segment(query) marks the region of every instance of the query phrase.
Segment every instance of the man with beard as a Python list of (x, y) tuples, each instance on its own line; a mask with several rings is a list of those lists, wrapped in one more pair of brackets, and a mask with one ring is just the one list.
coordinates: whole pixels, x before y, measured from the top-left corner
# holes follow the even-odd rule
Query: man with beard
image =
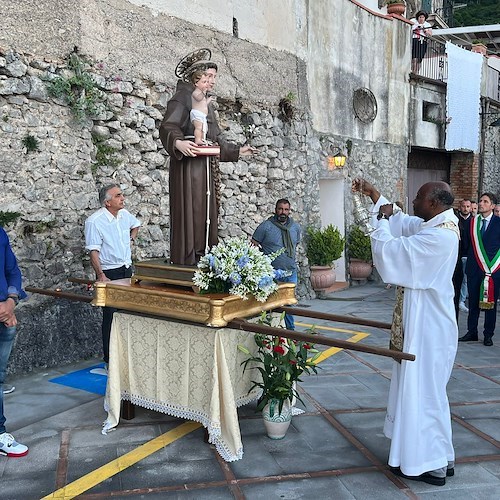
[(413, 203), (415, 217), (399, 212), (393, 215), (393, 206), (369, 183), (361, 179), (354, 179), (352, 189), (370, 196), (374, 204), (371, 212), (378, 213), (372, 224), (377, 228), (371, 234), (373, 261), (383, 281), (404, 287), (402, 326), (403, 330), (403, 350), (416, 355), (415, 361), (394, 362), (384, 432), (391, 441), (390, 453), (388, 462), (395, 474), (404, 478), (441, 486), (445, 484), (447, 476), (453, 476), (455, 458), (452, 440), (451, 418), (446, 389), (452, 370), (457, 348), (458, 332), (453, 305), (454, 292), (451, 279), (457, 262), (459, 238), (458, 221), (451, 207), (454, 200), (449, 185), (443, 182), (428, 182), (420, 188)]
[[(183, 58), (176, 69), (176, 75), (179, 79), (176, 92), (167, 104), (167, 110), (159, 130), (161, 141), (170, 157), (169, 175), (170, 223), (170, 262), (174, 264), (195, 266), (208, 248), (218, 243), (218, 195), (216, 186), (219, 173), (218, 163), (219, 158), (196, 155), (197, 145), (194, 141), (194, 126), (190, 119), (193, 85), (190, 81), (191, 75), (197, 70), (204, 70), (209, 76), (209, 92), (213, 89), (218, 66), (210, 61), (211, 53), (209, 49), (200, 49)], [(221, 131), (217, 123), (212, 105), (209, 105), (207, 118), (208, 128), (205, 138), (211, 143), (216, 143), (220, 146), (220, 161), (237, 161), (240, 155), (252, 155), (256, 150), (248, 145), (242, 147), (225, 141), (221, 136)], [(210, 164), (208, 170), (207, 160)]]
[(457, 321), (458, 319), (458, 311), (468, 312), (468, 307), (464, 304), (468, 294), (467, 291), (467, 278), (465, 274), (465, 270), (467, 259), (467, 253), (468, 253), (466, 232), (468, 227), (467, 221), (471, 218), (471, 201), (468, 199), (464, 199), (460, 202), (459, 209), (455, 213), (459, 221), (460, 237), (459, 254), (457, 264), (453, 278), (453, 282), (455, 291), (455, 306)]
[[(301, 237), (301, 230), (299, 225), (289, 216), (290, 212), (290, 202), (286, 199), (282, 198), (277, 201), (275, 207), (275, 214), (260, 224), (255, 231), (252, 237), (252, 244), (259, 246), (264, 254), (268, 255), (284, 248), (286, 250), (278, 256), (272, 263), (274, 269), (286, 270), (290, 275), (280, 278), (281, 282), (293, 283), (297, 284), (298, 280), (297, 267), (295, 259), (296, 253), (296, 249)], [(286, 329), (295, 330), (293, 316), (286, 314), (285, 319)]]

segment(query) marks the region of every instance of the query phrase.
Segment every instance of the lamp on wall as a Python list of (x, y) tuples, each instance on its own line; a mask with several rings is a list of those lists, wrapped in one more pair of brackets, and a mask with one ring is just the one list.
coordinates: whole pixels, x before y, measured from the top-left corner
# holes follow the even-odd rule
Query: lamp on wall
[(339, 150), (341, 149), (337, 149), (336, 152), (335, 152), (327, 157), (328, 163), (328, 168), (329, 170), (333, 170), (338, 169), (344, 167), (346, 160), (346, 156)]

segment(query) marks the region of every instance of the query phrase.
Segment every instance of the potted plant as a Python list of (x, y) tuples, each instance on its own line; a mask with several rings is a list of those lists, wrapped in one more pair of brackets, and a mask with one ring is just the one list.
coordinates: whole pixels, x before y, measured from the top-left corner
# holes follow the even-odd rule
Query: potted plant
[(345, 239), (336, 227), (331, 224), (323, 228), (317, 229), (310, 226), (307, 230), (307, 243), (306, 254), (309, 261), (311, 272), (311, 283), (314, 290), (323, 290), (332, 286), (336, 279), (333, 262), (341, 257), (345, 243)]
[(362, 232), (362, 230), (357, 226), (353, 226), (348, 235), (349, 272), (352, 280), (362, 280), (368, 278), (372, 271), (372, 254), (370, 237)]
[[(257, 370), (261, 376), (253, 382), (250, 392), (257, 387), (263, 390), (257, 406), (257, 411), (262, 411), (264, 420), (268, 435), (272, 439), (280, 439), (284, 437), (291, 421), (293, 400), (301, 400), (296, 387), (296, 383), (301, 381), (301, 374), (317, 373), (316, 360), (321, 353), (308, 342), (292, 340), (284, 337), (256, 334), (254, 337), (258, 352), (252, 355), (246, 347), (239, 345), (238, 349), (250, 356), (243, 362), (244, 370), (251, 369)], [(259, 323), (275, 327), (284, 327), (284, 314), (278, 315), (263, 311), (259, 319)], [(306, 332), (314, 334), (314, 327)]]
[(387, 9), (387, 13), (390, 14), (404, 15), (406, 7), (406, 4), (404, 0), (386, 0), (385, 5), (386, 3)]
[(476, 39), (472, 41), (471, 51), (474, 52), (479, 53), (483, 55), (487, 55), (487, 48), (486, 44), (480, 39)]

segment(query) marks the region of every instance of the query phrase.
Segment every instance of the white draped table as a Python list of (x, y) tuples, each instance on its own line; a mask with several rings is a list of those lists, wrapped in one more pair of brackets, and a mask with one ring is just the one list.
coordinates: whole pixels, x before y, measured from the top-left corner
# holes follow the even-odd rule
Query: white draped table
[(108, 413), (103, 429), (103, 434), (118, 425), (122, 399), (149, 409), (201, 423), (208, 430), (209, 440), (226, 461), (242, 459), (243, 450), (236, 408), (258, 398), (258, 389), (248, 393), (252, 384), (250, 379), (256, 376), (256, 371), (248, 370), (244, 373), (241, 364), (247, 356), (236, 348), (239, 343), (254, 353), (256, 348), (252, 333), (225, 328), (214, 328), (120, 312), (114, 314), (111, 332), (108, 380), (105, 398), (105, 408)]

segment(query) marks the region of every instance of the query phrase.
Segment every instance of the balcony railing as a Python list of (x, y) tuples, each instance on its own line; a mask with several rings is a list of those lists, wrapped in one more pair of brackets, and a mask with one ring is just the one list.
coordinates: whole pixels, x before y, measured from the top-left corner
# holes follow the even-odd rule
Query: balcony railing
[[(415, 54), (412, 47), (412, 73), (426, 78), (446, 82), (448, 74), (447, 56), (445, 50), (445, 44), (429, 37), (423, 37), (423, 42), (418, 42), (419, 46)], [(419, 57), (413, 59), (413, 54), (418, 56), (420, 50), (423, 57), (421, 63), (419, 61)]]
[(486, 80), (484, 88), (485, 90), (485, 96), (494, 100), (500, 102), (500, 72), (497, 70), (487, 65), (486, 70)]
[[(445, 51), (445, 44), (430, 37), (424, 37), (424, 45), (426, 45), (426, 49), (422, 49), (424, 53), (420, 64), (417, 57), (417, 59), (412, 58), (412, 74), (439, 81), (446, 82), (448, 77), (448, 66), (447, 55)], [(483, 69), (483, 74), (482, 95), (489, 98), (500, 102), (500, 71), (484, 64)]]

